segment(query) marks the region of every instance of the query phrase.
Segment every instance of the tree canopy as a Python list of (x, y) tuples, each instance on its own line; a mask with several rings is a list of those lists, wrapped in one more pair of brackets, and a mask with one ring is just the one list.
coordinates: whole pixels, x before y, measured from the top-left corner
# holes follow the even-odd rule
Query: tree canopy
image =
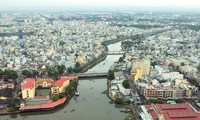
[(7, 79), (17, 79), (18, 77), (18, 75), (16, 71), (12, 70), (10, 70), (6, 69), (5, 71), (4, 69), (4, 74)]
[(109, 80), (113, 80), (115, 78), (114, 75), (114, 71), (113, 70), (109, 70), (108, 73), (108, 78)]
[(122, 83), (123, 87), (127, 89), (130, 88), (128, 80), (124, 80)]

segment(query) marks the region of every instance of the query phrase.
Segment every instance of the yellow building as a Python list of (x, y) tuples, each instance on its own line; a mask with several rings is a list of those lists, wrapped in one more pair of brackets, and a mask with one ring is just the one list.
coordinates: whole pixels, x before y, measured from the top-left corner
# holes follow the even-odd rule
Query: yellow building
[(191, 63), (189, 61), (181, 58), (173, 58), (169, 59), (170, 62), (171, 63), (175, 66), (181, 66), (182, 62), (184, 65), (189, 65)]
[(131, 75), (133, 78), (133, 80), (137, 80), (142, 77), (142, 69), (136, 69), (136, 71), (131, 73)]
[(27, 78), (21, 83), (22, 97), (23, 98), (34, 98), (35, 96), (35, 79), (33, 78)]
[(150, 71), (150, 60), (141, 60), (140, 62), (142, 71), (142, 75), (147, 76), (145, 75), (149, 75)]
[(132, 61), (132, 67), (131, 74), (134, 80), (137, 80), (143, 76), (148, 75), (149, 75), (150, 69), (150, 60), (140, 60), (138, 61)]
[(59, 79), (61, 80), (57, 80), (56, 83), (55, 81), (52, 88), (51, 89), (52, 94), (57, 95), (58, 95), (63, 92), (64, 92), (65, 88), (69, 85), (70, 81), (69, 79)]

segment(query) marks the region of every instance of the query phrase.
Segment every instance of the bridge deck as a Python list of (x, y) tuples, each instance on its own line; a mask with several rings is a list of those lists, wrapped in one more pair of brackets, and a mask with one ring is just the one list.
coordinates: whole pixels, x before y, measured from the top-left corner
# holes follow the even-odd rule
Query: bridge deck
[(108, 51), (107, 54), (111, 55), (124, 54), (126, 52), (122, 51)]
[(76, 75), (80, 78), (84, 78), (97, 77), (107, 77), (107, 74), (109, 73), (79, 73)]

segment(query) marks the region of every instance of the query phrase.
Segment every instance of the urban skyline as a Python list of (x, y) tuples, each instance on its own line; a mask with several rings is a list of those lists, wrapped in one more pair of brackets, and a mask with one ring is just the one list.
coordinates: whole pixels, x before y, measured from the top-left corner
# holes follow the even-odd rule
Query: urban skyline
[(200, 7), (200, 1), (196, 0), (191, 1), (189, 0), (176, 1), (170, 0), (166, 1), (162, 0), (150, 0), (152, 1), (144, 0), (129, 0), (123, 1), (119, 0), (115, 1), (111, 0), (110, 1), (102, 0), (60, 0), (30, 0), (26, 1), (22, 0), (15, 0), (13, 3), (13, 0), (0, 0), (0, 9), (3, 10), (15, 10), (19, 11), (24, 10), (67, 10), (94, 10), (131, 10), (129, 9), (136, 10), (148, 10), (175, 11), (190, 11), (199, 12), (200, 10), (199, 5)]

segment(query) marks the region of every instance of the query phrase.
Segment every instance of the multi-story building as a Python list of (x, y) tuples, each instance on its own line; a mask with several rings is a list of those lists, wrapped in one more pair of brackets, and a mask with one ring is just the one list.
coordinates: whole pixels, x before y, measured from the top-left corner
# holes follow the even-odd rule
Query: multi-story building
[(137, 80), (143, 76), (149, 75), (150, 71), (150, 60), (141, 60), (137, 61), (132, 61), (132, 67), (131, 74), (134, 80)]
[(55, 81), (51, 89), (52, 94), (57, 95), (58, 95), (63, 92), (64, 92), (65, 87), (67, 87), (69, 85), (70, 81), (70, 79), (59, 79), (61, 80), (57, 80), (56, 83)]
[(139, 69), (134, 69), (136, 70), (132, 72), (131, 75), (133, 78), (133, 80), (137, 80), (142, 77), (142, 69), (138, 68)]
[(23, 98), (34, 98), (35, 96), (35, 79), (33, 78), (27, 78), (21, 83), (22, 97)]
[(158, 88), (153, 86), (145, 86), (143, 90), (143, 95), (144, 95), (146, 99), (155, 99), (159, 98), (168, 99), (174, 99), (185, 98), (189, 98), (196, 97), (197, 88), (193, 86), (189, 86), (184, 84), (179, 85), (181, 86), (175, 86), (171, 87), (171, 86), (166, 87), (162, 87)]

